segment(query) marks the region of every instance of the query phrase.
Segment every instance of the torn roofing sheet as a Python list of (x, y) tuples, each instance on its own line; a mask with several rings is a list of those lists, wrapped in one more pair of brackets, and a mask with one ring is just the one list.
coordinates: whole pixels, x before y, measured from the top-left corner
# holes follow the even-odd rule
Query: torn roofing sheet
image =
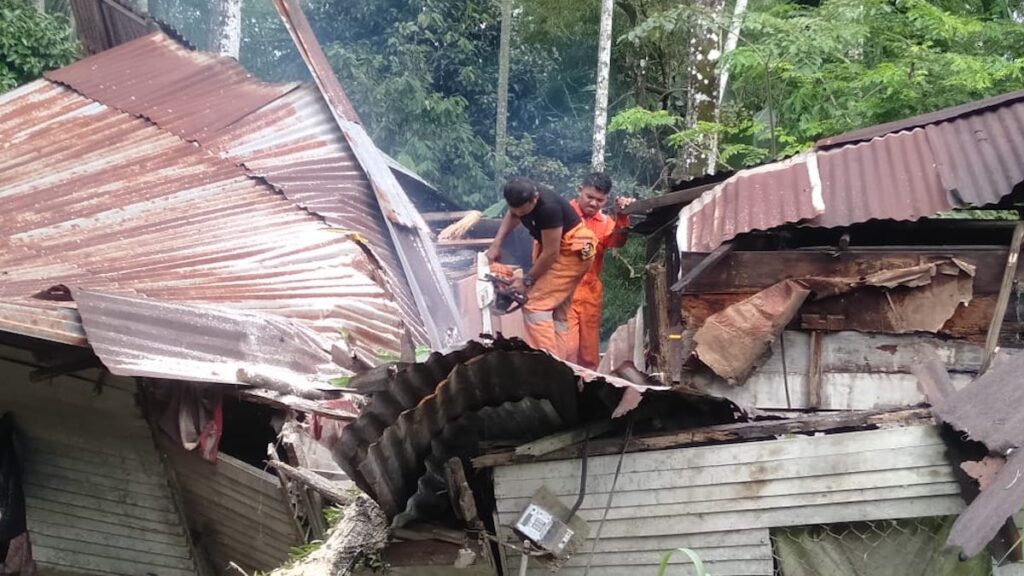
[(970, 439), (984, 443), (991, 451), (1003, 454), (1024, 446), (1024, 402), (1024, 388), (1020, 384), (1020, 376), (1024, 371), (1024, 354), (1016, 353), (993, 365), (989, 370), (947, 399), (936, 410), (937, 416), (956, 429), (966, 433)]
[(433, 245), (428, 226), (406, 195), (389, 167), (385, 156), (376, 146), (356, 116), (297, 0), (274, 0), (275, 6), (333, 115), (334, 119), (368, 178), (385, 217), (385, 221), (396, 246), (406, 277), (413, 291), (417, 305), (435, 348), (442, 349), (463, 341), (461, 321), (454, 296)]
[(872, 137), (862, 142), (853, 137), (846, 145), (816, 148), (793, 158), (738, 172), (680, 211), (677, 240), (680, 251), (708, 252), (739, 234), (794, 223), (825, 227), (842, 227), (875, 219), (912, 221), (957, 208), (991, 205), (1010, 193), (1024, 177), (1024, 92), (1018, 92), (980, 107), (957, 107), (922, 118), (923, 123), (893, 124), (891, 129), (872, 131)]
[[(35, 296), (56, 285), (109, 292), (198, 307), (210, 305), (285, 318), (315, 332), (329, 343), (345, 342), (365, 358), (399, 353), (404, 328), (400, 309), (380, 278), (381, 267), (367, 252), (357, 234), (334, 233), (320, 217), (296, 205), (261, 179), (250, 177), (244, 169), (148, 121), (99, 103), (59, 84), (41, 79), (0, 96), (0, 195), (4, 208), (0, 215), (0, 326), (20, 334), (83, 345), (80, 323), (69, 312), (75, 302), (43, 300)], [(143, 38), (145, 42), (169, 41), (158, 36)]]
[(233, 59), (192, 51), (161, 34), (151, 34), (45, 75), (93, 100), (148, 121), (233, 163), (272, 186), (296, 205), (319, 216), (333, 227), (358, 234), (384, 266), (383, 277), (402, 310), (402, 315), (417, 342), (430, 342), (379, 203), (357, 158), (315, 87), (292, 84), (266, 84), (254, 78)]
[(843, 294), (866, 287), (884, 288), (887, 304), (883, 311), (865, 310), (863, 314), (881, 314), (881, 324), (891, 333), (938, 332), (961, 304), (967, 304), (973, 297), (974, 266), (955, 259), (911, 267), (882, 271), (860, 278), (809, 278), (784, 280), (709, 317), (694, 335), (697, 357), (717, 374), (732, 384), (742, 383), (751, 375), (768, 352), (772, 343), (793, 319), (808, 298), (821, 299)]
[[(217, 306), (161, 301), (95, 290), (74, 290), (74, 296), (89, 343), (96, 354), (113, 374), (224, 383), (238, 383), (253, 376), (282, 383), (294, 388), (295, 392), (318, 388), (333, 389), (328, 380), (352, 373), (332, 362), (332, 348), (344, 343), (332, 343), (320, 334), (290, 319)], [(333, 356), (348, 357), (345, 351)]]

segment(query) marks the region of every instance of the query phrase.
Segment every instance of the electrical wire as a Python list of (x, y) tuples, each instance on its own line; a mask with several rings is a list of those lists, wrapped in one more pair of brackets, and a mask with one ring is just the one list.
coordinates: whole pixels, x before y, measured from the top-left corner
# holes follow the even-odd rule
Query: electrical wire
[(595, 535), (594, 543), (588, 556), (584, 572), (584, 576), (588, 576), (592, 561), (601, 537), (602, 532), (612, 501), (620, 474), (623, 461), (632, 433), (633, 423), (632, 417), (629, 419), (626, 430), (622, 449), (620, 453), (613, 480), (603, 512), (602, 517)]
[(581, 473), (579, 494), (575, 502), (569, 511), (567, 517), (564, 519), (567, 525), (572, 518), (578, 511), (584, 500), (586, 493), (588, 466), (588, 452), (590, 428), (589, 423), (585, 426), (583, 446), (581, 457)]

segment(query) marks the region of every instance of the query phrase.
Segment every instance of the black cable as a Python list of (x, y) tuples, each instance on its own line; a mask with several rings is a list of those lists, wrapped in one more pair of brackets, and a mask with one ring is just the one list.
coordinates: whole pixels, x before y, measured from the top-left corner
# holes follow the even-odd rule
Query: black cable
[(581, 474), (579, 494), (574, 504), (570, 510), (565, 520), (567, 525), (576, 513), (577, 513), (583, 502), (586, 494), (586, 484), (588, 464), (589, 424), (584, 427), (584, 434), (583, 448), (581, 458)]

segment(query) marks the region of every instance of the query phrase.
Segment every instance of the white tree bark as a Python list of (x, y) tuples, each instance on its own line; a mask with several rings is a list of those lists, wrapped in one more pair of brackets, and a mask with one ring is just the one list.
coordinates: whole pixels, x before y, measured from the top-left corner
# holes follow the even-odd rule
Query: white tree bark
[[(697, 4), (703, 9), (708, 19), (695, 26), (691, 33), (688, 58), (688, 103), (685, 121), (686, 128), (692, 128), (703, 122), (715, 122), (718, 117), (719, 82), (717, 65), (721, 55), (717, 23), (719, 23), (725, 0), (696, 0)], [(687, 179), (714, 173), (717, 162), (717, 137), (707, 136), (699, 139), (682, 154), (681, 162), (672, 175), (678, 179)]]
[(610, 64), (612, 37), (612, 28), (614, 9), (614, 0), (602, 0), (601, 8), (597, 71), (592, 153), (592, 170), (597, 171), (603, 171), (605, 167), (605, 157)]
[(507, 140), (507, 129), (510, 53), (512, 18), (512, 0), (501, 0), (501, 9), (498, 86), (495, 141), (495, 174), (499, 189), (501, 189), (505, 168)]
[(237, 60), (239, 56), (241, 37), (241, 0), (214, 0), (211, 15), (210, 40), (211, 50), (219, 54), (230, 56)]
[[(748, 0), (736, 0), (728, 34), (726, 38), (722, 54), (723, 58), (731, 53), (737, 47), (743, 20), (748, 4)], [(719, 87), (718, 104), (719, 108), (723, 104), (729, 78), (729, 70), (727, 60), (722, 63), (719, 79)]]
[(39, 12), (44, 13), (46, 12), (45, 7), (45, 0), (33, 0), (33, 5)]

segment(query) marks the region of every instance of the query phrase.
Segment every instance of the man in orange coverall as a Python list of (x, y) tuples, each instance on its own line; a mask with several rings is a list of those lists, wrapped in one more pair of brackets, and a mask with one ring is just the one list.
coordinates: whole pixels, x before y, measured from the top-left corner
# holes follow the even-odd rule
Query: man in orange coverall
[(567, 353), (568, 315), (576, 286), (592, 265), (596, 251), (596, 240), (594, 235), (583, 223), (569, 202), (551, 190), (541, 188), (531, 180), (516, 177), (505, 184), (502, 194), (509, 206), (498, 231), (486, 254), (496, 275), (507, 275), (509, 267), (499, 264), (502, 244), (507, 235), (521, 222), (535, 240), (532, 266), (526, 274), (513, 276), (512, 289), (526, 294), (528, 299), (523, 309), (527, 340), (530, 345), (564, 359)]
[(569, 338), (567, 344), (567, 360), (591, 369), (596, 369), (599, 359), (600, 331), (603, 289), (601, 275), (604, 253), (609, 248), (618, 248), (626, 243), (629, 217), (621, 211), (633, 202), (632, 198), (620, 197), (616, 199), (616, 212), (613, 218), (601, 212), (607, 202), (612, 188), (612, 181), (606, 174), (599, 172), (586, 175), (578, 190), (578, 197), (570, 201), (571, 205), (587, 227), (594, 233), (597, 241), (597, 250), (593, 264), (576, 289), (569, 317)]

